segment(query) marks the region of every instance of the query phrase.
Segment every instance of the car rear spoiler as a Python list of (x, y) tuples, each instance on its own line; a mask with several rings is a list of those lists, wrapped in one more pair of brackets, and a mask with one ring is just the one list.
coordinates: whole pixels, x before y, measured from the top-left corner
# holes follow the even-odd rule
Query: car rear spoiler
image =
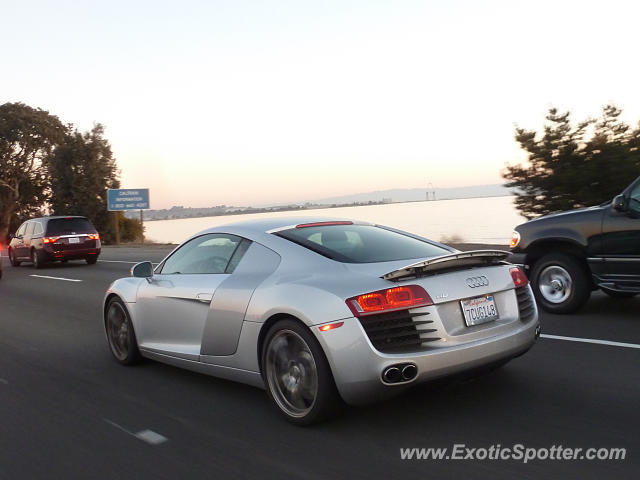
[(436, 257), (409, 265), (385, 274), (381, 277), (386, 280), (398, 280), (405, 277), (414, 277), (443, 270), (451, 269), (464, 268), (473, 266), (503, 264), (509, 255), (509, 252), (498, 250), (476, 250), (472, 251), (460, 252)]

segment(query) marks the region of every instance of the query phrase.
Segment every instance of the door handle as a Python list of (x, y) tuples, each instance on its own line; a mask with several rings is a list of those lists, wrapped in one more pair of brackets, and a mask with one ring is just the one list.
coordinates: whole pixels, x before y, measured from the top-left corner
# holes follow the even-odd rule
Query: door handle
[(210, 304), (212, 300), (213, 294), (211, 293), (200, 293), (196, 295), (196, 300), (201, 301), (199, 302)]

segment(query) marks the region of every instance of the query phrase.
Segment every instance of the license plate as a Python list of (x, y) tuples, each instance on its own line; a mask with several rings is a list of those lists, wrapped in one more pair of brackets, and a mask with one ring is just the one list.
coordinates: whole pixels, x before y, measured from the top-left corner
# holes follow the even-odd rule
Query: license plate
[(493, 295), (485, 295), (481, 296), (462, 300), (460, 302), (465, 320), (466, 326), (472, 326), (489, 322), (499, 318)]
[(80, 243), (80, 239), (77, 237), (73, 237), (68, 239), (69, 244), (76, 244)]

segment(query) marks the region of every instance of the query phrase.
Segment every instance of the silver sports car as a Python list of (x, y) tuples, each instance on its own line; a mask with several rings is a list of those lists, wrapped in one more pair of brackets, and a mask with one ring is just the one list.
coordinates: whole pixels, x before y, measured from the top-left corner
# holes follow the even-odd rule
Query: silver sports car
[(104, 326), (111, 351), (120, 364), (133, 364), (142, 356), (192, 370), (265, 388), (274, 405), (292, 423), (309, 424), (326, 416), (342, 400), (350, 404), (363, 404), (427, 380), (469, 370), (501, 364), (529, 350), (540, 333), (538, 313), (526, 275), (517, 267), (505, 261), (507, 252), (490, 250), (463, 252), (415, 235), (378, 225), (355, 221), (281, 218), (232, 224), (203, 231), (186, 240), (153, 269), (150, 261), (134, 265), (131, 277), (114, 281), (104, 299)]

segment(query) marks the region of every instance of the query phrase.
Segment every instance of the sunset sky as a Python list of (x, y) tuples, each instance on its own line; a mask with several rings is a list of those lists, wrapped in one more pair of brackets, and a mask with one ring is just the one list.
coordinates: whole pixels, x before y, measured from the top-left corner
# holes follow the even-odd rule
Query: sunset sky
[(121, 169), (122, 187), (151, 189), (152, 207), (274, 204), (391, 188), (444, 187), (498, 183), (505, 163), (524, 159), (513, 138), (514, 125), (538, 129), (549, 106), (573, 110), (576, 119), (598, 115), (603, 104), (613, 101), (624, 110), (624, 118), (634, 125), (640, 118), (638, 39), (639, 2), (507, 1), (243, 1), (47, 1), (12, 2), (2, 1), (0, 103), (19, 101), (45, 109), (85, 131), (95, 122), (103, 123)]

